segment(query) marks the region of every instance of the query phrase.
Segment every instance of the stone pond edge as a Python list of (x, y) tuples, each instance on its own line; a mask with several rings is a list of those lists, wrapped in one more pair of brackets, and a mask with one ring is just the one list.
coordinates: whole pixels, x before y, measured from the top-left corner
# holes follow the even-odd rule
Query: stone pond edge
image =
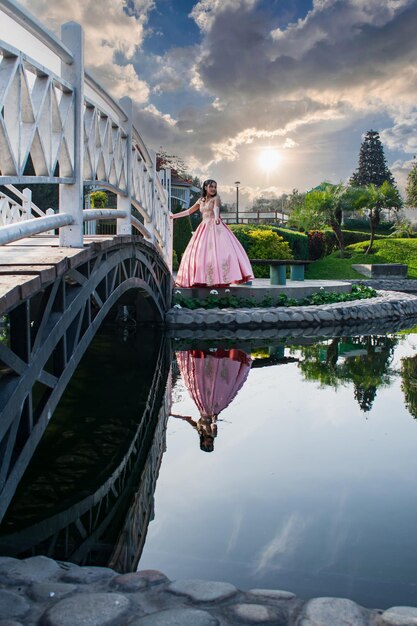
[(170, 308), (165, 315), (165, 324), (168, 329), (203, 329), (214, 329), (226, 327), (230, 329), (281, 328), (297, 328), (302, 327), (327, 326), (388, 319), (397, 320), (417, 314), (417, 295), (398, 291), (380, 290), (377, 296), (373, 298), (328, 304), (288, 307), (278, 307), (226, 309), (207, 309), (199, 308), (194, 310), (183, 308)]
[(70, 563), (58, 562), (41, 555), (22, 560), (0, 556), (0, 626), (77, 626), (84, 624), (91, 626), (200, 626), (229, 626), (243, 624), (273, 624), (277, 626), (335, 626), (342, 623), (348, 626), (417, 626), (417, 607), (400, 606), (383, 610), (364, 608), (350, 599), (326, 597), (315, 598), (304, 601), (289, 591), (265, 589), (240, 590), (230, 583), (194, 579), (170, 581), (164, 574), (154, 569), (122, 574), (105, 567), (82, 567)]

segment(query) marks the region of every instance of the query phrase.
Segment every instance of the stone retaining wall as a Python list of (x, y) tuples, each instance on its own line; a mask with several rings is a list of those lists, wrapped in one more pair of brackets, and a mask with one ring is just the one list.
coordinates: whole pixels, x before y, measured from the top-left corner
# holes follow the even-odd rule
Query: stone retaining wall
[(396, 320), (417, 314), (417, 296), (412, 294), (394, 291), (379, 291), (377, 297), (368, 299), (322, 305), (299, 306), (293, 307), (282, 307), (227, 309), (200, 309), (172, 308), (166, 314), (165, 321), (168, 328), (179, 329), (189, 328), (194, 329), (214, 329), (224, 327), (231, 329), (284, 328), (298, 328), (355, 324), (360, 321), (377, 320)]
[(346, 281), (352, 284), (364, 284), (377, 290), (381, 290), (400, 291), (412, 293), (413, 292), (417, 292), (417, 279), (396, 279), (392, 278), (390, 279), (357, 279)]
[(111, 569), (98, 567), (81, 567), (68, 563), (59, 563), (45, 557), (37, 556), (22, 561), (5, 557), (0, 557), (0, 626), (38, 625), (43, 626), (220, 626), (269, 624), (279, 626), (417, 626), (417, 607), (394, 607), (387, 610), (367, 609), (348, 599), (324, 597), (303, 601), (289, 591), (256, 589), (245, 592), (228, 583), (197, 580), (179, 580), (172, 582), (161, 572), (149, 570), (121, 575)]

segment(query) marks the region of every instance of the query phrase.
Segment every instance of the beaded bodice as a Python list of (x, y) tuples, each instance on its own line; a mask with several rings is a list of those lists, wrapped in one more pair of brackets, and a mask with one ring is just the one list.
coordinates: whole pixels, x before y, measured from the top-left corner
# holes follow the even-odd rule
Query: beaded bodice
[(215, 218), (214, 205), (215, 200), (216, 199), (212, 198), (208, 200), (205, 200), (201, 199), (200, 202), (200, 210), (202, 217), (202, 222), (206, 222)]

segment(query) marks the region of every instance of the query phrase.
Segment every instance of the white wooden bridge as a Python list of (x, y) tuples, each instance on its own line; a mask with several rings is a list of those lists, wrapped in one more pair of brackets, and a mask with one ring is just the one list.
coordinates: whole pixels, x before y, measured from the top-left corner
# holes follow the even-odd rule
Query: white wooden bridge
[[(170, 302), (171, 284), (172, 233), (166, 192), (157, 174), (155, 153), (146, 146), (133, 122), (133, 103), (127, 96), (117, 103), (84, 68), (84, 43), (82, 26), (72, 22), (63, 25), (59, 39), (14, 0), (0, 0), (0, 316), (8, 331), (0, 344), (0, 517), (5, 510), (39, 440), (72, 374), (103, 319), (121, 302), (135, 304), (138, 319), (161, 322)], [(83, 209), (85, 185), (108, 189), (117, 195), (117, 209)], [(59, 206), (39, 207), (32, 202), (31, 185), (40, 183), (56, 184), (59, 189)], [(117, 220), (117, 235), (104, 237), (85, 236), (85, 223), (99, 219)]]

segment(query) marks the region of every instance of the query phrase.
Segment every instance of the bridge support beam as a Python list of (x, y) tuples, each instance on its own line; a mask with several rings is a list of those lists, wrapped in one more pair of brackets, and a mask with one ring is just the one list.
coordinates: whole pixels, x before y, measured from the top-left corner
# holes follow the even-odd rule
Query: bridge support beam
[(75, 112), (74, 127), (74, 159), (73, 168), (75, 181), (71, 184), (59, 184), (59, 208), (60, 212), (70, 213), (74, 219), (73, 224), (60, 229), (60, 245), (70, 247), (83, 247), (83, 146), (84, 132), (83, 128), (84, 86), (84, 34), (80, 25), (73, 22), (68, 22), (61, 27), (61, 40), (73, 54), (73, 64), (62, 62), (61, 67), (62, 77), (74, 86), (74, 106)]
[(131, 177), (132, 167), (132, 143), (133, 121), (133, 104), (130, 97), (125, 97), (120, 100), (120, 104), (126, 114), (127, 120), (126, 125), (127, 137), (126, 148), (127, 152), (126, 161), (126, 188), (127, 192), (126, 195), (117, 194), (117, 209), (120, 210), (126, 211), (126, 217), (122, 219), (117, 219), (117, 234), (122, 235), (132, 235), (131, 197), (132, 183)]

